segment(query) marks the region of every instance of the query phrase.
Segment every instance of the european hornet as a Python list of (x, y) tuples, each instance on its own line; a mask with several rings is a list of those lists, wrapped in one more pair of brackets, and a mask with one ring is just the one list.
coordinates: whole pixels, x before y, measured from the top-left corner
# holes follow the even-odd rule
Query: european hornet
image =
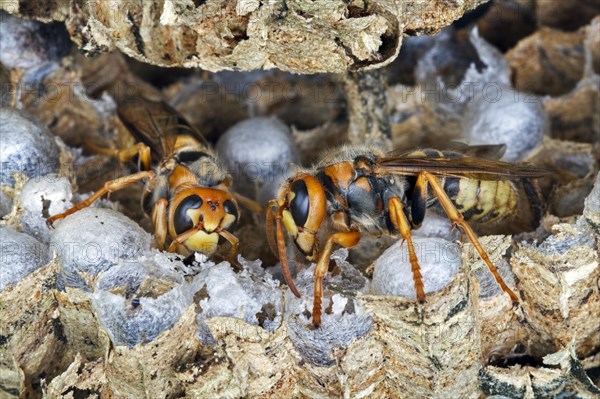
[(181, 253), (185, 255), (195, 252), (212, 255), (225, 240), (231, 244), (230, 257), (237, 252), (238, 240), (231, 232), (239, 218), (238, 201), (253, 209), (261, 209), (258, 204), (235, 194), (231, 191), (232, 179), (202, 136), (174, 109), (162, 100), (141, 96), (119, 98), (117, 110), (120, 119), (138, 143), (132, 147), (122, 150), (96, 147), (88, 144), (92, 151), (116, 157), (123, 162), (137, 159), (141, 170), (134, 174), (106, 182), (102, 188), (84, 201), (62, 213), (47, 219), (50, 226), (56, 221), (87, 207), (103, 196), (141, 181), (145, 182), (142, 204), (144, 211), (151, 217), (158, 248), (162, 251), (170, 238), (168, 251)]
[[(267, 223), (271, 247), (279, 256), (285, 280), (293, 293), (300, 298), (288, 268), (283, 225), (298, 248), (307, 259), (316, 261), (312, 321), (315, 328), (321, 324), (321, 307), (323, 278), (328, 270), (329, 260), (334, 246), (353, 247), (358, 243), (363, 233), (400, 235), (407, 244), (417, 299), (422, 304), (426, 299), (419, 265), (411, 237), (411, 229), (417, 229), (424, 220), (426, 209), (430, 208), (445, 212), (453, 224), (465, 233), (501, 287), (510, 297), (514, 304), (518, 304), (519, 298), (504, 282), (467, 222), (492, 223), (510, 217), (527, 218), (538, 221), (542, 212), (540, 194), (535, 179), (544, 176), (548, 171), (528, 164), (517, 164), (498, 161), (506, 146), (469, 146), (457, 143), (449, 150), (422, 149), (383, 153), (380, 149), (365, 147), (343, 147), (330, 153), (312, 169), (301, 171), (287, 181), (279, 191), (278, 199), (270, 202), (267, 212)], [(327, 215), (333, 230), (321, 248), (317, 237)], [(276, 235), (273, 241), (273, 218), (276, 222)]]

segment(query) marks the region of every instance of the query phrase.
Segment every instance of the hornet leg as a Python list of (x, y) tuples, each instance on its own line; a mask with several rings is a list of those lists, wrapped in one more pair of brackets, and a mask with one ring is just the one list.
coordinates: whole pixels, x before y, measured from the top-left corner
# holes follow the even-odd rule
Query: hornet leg
[(456, 208), (444, 190), (437, 177), (427, 172), (420, 172), (427, 180), (433, 191), (453, 224), (465, 232), (472, 244), (495, 278), (500, 287), (510, 296), (514, 306), (515, 306), (519, 303), (519, 299), (516, 295), (505, 283), (478, 240), (478, 238), (460, 213)]
[(121, 150), (110, 148), (106, 148), (100, 147), (86, 141), (85, 147), (91, 151), (100, 154), (111, 156), (116, 158), (121, 162), (126, 162), (133, 159), (137, 154), (143, 171), (147, 171), (151, 169), (151, 151), (149, 147), (142, 143), (138, 143), (131, 147)]
[(414, 248), (411, 236), (411, 231), (409, 223), (404, 213), (402, 203), (398, 197), (392, 197), (389, 202), (389, 210), (390, 218), (392, 222), (398, 230), (403, 238), (407, 243), (409, 256), (413, 277), (417, 300), (421, 303), (425, 302), (425, 298), (424, 287), (417, 257)]
[(160, 198), (155, 204), (152, 211), (152, 219), (158, 250), (163, 251), (165, 245), (167, 234), (168, 229), (167, 224), (167, 211), (168, 201), (164, 198)]
[(333, 245), (337, 244), (347, 248), (354, 246), (359, 242), (361, 235), (358, 231), (353, 230), (353, 231), (335, 233), (329, 236), (319, 257), (314, 273), (315, 277), (313, 309), (312, 315), (313, 319), (313, 326), (318, 327), (321, 323), (321, 309), (323, 281), (322, 280), (327, 273), (331, 254), (333, 249)]
[(103, 188), (99, 190), (87, 199), (79, 204), (74, 206), (63, 213), (55, 215), (47, 219), (47, 223), (50, 227), (56, 221), (64, 218), (80, 210), (89, 206), (98, 199), (107, 194), (127, 187), (144, 179), (154, 179), (156, 176), (153, 171), (143, 171), (134, 174), (106, 182)]
[(238, 204), (256, 214), (261, 214), (266, 210), (260, 203), (240, 194), (234, 192), (233, 195), (234, 198)]

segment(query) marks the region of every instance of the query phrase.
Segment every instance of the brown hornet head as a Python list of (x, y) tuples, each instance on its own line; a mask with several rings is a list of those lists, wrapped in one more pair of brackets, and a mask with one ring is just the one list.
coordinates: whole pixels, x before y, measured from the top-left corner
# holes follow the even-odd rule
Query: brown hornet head
[(168, 216), (170, 233), (172, 237), (183, 237), (179, 243), (192, 252), (198, 252), (208, 255), (213, 254), (223, 239), (230, 240), (231, 235), (228, 231), (234, 227), (237, 221), (239, 213), (238, 206), (230, 193), (224, 190), (208, 188), (192, 187), (176, 193), (170, 203)]
[[(301, 252), (310, 260), (315, 259), (318, 251), (317, 233), (326, 215), (326, 198), (324, 190), (321, 184), (314, 176), (307, 174), (301, 174), (287, 181), (280, 191), (278, 200), (271, 202), (271, 206), (277, 206), (276, 217), (277, 228), (276, 235), (277, 241), (276, 245), (286, 282), (294, 294), (299, 297), (300, 295), (293, 282), (288, 267), (283, 225)], [(267, 225), (272, 227), (273, 209), (269, 208), (267, 214)], [(269, 239), (272, 239), (272, 232), (268, 231)]]

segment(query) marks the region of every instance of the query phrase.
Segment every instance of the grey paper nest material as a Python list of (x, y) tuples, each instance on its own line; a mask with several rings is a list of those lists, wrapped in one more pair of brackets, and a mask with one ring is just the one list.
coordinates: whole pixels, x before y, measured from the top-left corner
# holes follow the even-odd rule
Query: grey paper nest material
[(35, 177), (58, 171), (60, 164), (60, 152), (54, 138), (48, 129), (37, 122), (33, 117), (26, 113), (12, 108), (1, 108), (0, 113), (0, 155), (1, 159), (0, 176), (0, 184), (13, 186), (15, 182), (14, 173), (21, 173), (29, 177)]
[[(0, 186), (0, 398), (597, 397), (600, 357), (600, 178), (594, 144), (597, 142), (598, 64), (594, 45), (600, 18), (578, 33), (586, 56), (574, 58), (585, 77), (544, 98), (517, 91), (505, 56), (492, 49), (483, 28), (463, 30), (464, 37), (484, 66), (458, 52), (446, 32), (436, 38), (406, 40), (404, 46), (413, 42), (421, 73), (412, 80), (420, 85), (446, 71), (438, 87), (453, 98), (416, 103), (424, 90), (419, 87), (387, 87), (384, 70), (347, 73), (331, 102), (314, 100), (315, 89), (332, 76), (293, 77), (303, 95), (285, 99), (277, 90), (253, 103), (227, 90), (226, 105), (200, 90), (219, 81), (254, 83), (263, 90), (273, 86), (287, 88), (292, 84), (291, 77), (273, 72), (223, 73), (180, 80), (163, 92), (203, 133), (213, 126), (211, 139), (245, 118), (276, 115), (290, 127), (299, 158), (318, 161), (317, 151), (347, 140), (362, 143), (386, 128), (387, 108), (395, 109), (391, 125), (395, 140), (428, 139), (436, 145), (465, 130), (465, 139), (507, 143), (509, 159), (521, 159), (532, 150), (530, 161), (562, 171), (555, 183), (539, 181), (561, 201), (561, 213), (548, 212), (538, 228), (517, 235), (481, 235), (480, 241), (506, 282), (523, 301), (515, 310), (471, 244), (456, 244), (460, 232), (449, 233), (451, 222), (430, 212), (423, 226), (413, 232), (427, 292), (427, 303), (419, 305), (412, 298), (414, 289), (406, 247), (390, 237), (363, 237), (360, 248), (335, 251), (325, 280), (322, 329), (311, 329), (313, 266), (293, 258), (296, 283), (303, 298), (296, 298), (279, 283), (270, 270), (281, 271), (277, 265), (264, 270), (260, 263), (238, 258), (238, 269), (227, 262), (198, 256), (192, 260), (150, 249), (152, 237), (136, 225), (145, 219), (104, 209), (85, 209), (46, 230), (45, 217), (81, 200), (93, 188), (77, 163), (78, 182), (54, 175), (15, 176), (14, 187)], [(117, 47), (146, 60), (171, 66), (204, 61), (215, 68), (232, 68), (236, 57), (248, 56), (236, 67), (371, 68), (391, 60), (395, 21), (403, 21), (405, 32), (436, 30), (472, 3), (448, 3), (442, 12), (435, 0), (418, 9), (412, 2), (368, 2), (367, 13), (360, 12), (363, 1), (330, 2), (330, 15), (323, 16), (316, 1), (236, 1), (211, 14), (206, 10), (206, 21), (190, 26), (201, 10), (222, 6), (222, 1), (192, 2), (189, 9), (181, 9), (183, 2), (112, 2), (112, 8), (91, 1), (45, 2), (45, 7), (34, 7), (33, 1), (0, 2), (15, 13), (67, 21), (73, 36), (89, 52)], [(20, 104), (40, 121), (30, 125), (40, 129), (45, 125), (69, 145), (80, 147), (82, 140), (97, 136), (109, 141), (118, 127), (111, 92), (97, 88), (98, 101), (78, 92), (69, 101), (55, 103), (33, 101), (53, 84), (93, 82), (82, 59), (68, 57), (47, 67), (11, 72), (10, 78), (36, 88), (9, 103)], [(268, 251), (263, 225), (247, 222), (235, 233), (269, 267)], [(126, 62), (110, 56), (90, 61), (109, 86), (128, 74)], [(505, 95), (496, 101), (493, 90), (451, 100), (471, 82), (500, 88)], [(296, 41), (293, 30), (287, 36), (268, 36), (297, 23), (310, 40)], [(265, 45), (252, 54), (241, 51), (258, 41), (254, 23), (260, 24)], [(378, 51), (362, 54), (367, 59), (355, 61), (367, 38), (385, 38), (371, 42)], [(125, 210), (129, 200), (139, 209), (139, 195), (125, 192), (118, 200)], [(329, 39), (362, 29), (350, 44)], [(445, 68), (435, 61), (457, 61), (462, 67)], [(288, 159), (254, 159), (250, 162), (287, 162)], [(330, 29), (345, 20), (348, 31)], [(79, 149), (72, 150), (79, 161), (88, 162)], [(39, 173), (59, 172), (53, 163)], [(550, 137), (546, 134), (546, 112), (550, 120)], [(67, 148), (60, 145), (60, 167)], [(206, 109), (222, 119), (208, 119)], [(385, 33), (368, 29), (385, 26)], [(524, 72), (516, 74), (523, 77), (537, 77)]]
[(405, 29), (414, 32), (435, 32), (487, 0), (463, 0), (452, 2), (440, 0), (424, 2), (413, 0), (380, 0), (367, 2), (334, 0), (323, 2), (301, 0), (287, 1), (271, 1), (245, 0), (231, 1), (217, 0), (202, 2), (187, 0), (101, 2), (87, 0), (75, 2), (49, 1), (42, 7), (32, 2), (16, 0), (2, 3), (1, 8), (24, 17), (46, 20), (65, 20), (72, 38), (85, 51), (92, 54), (116, 48), (139, 60), (156, 65), (169, 66), (199, 67), (206, 70), (246, 70), (275, 68), (298, 73), (333, 72), (377, 68), (389, 63), (397, 56)]
[[(574, 355), (585, 356), (598, 346), (596, 330), (598, 323), (598, 254), (592, 248), (598, 211), (596, 189), (586, 203), (585, 215), (577, 223), (557, 225), (554, 233), (538, 245), (521, 244), (510, 257), (518, 290), (525, 299), (522, 313), (511, 310), (510, 299), (494, 286), (480, 296), (477, 282), (469, 275), (469, 268), (489, 273), (469, 244), (462, 247), (462, 258), (456, 260), (458, 245), (449, 242), (447, 252), (435, 250), (460, 264), (440, 290), (429, 294), (426, 307), (399, 296), (366, 295), (366, 279), (346, 261), (347, 250), (339, 250), (332, 256), (339, 271), (326, 277), (324, 327), (320, 332), (308, 329), (306, 311), (311, 308), (311, 268), (301, 272), (296, 280), (304, 298), (298, 299), (285, 295), (257, 263), (240, 260), (246, 270), (236, 276), (225, 262), (218, 265), (203, 260), (200, 272), (189, 281), (185, 266), (174, 256), (144, 249), (144, 258), (121, 261), (99, 275), (92, 295), (77, 288), (57, 289), (57, 278), (67, 262), (60, 256), (0, 293), (0, 370), (7, 392), (19, 392), (24, 397), (41, 397), (40, 373), (44, 373), (47, 383), (44, 389), (56, 397), (71, 397), (66, 393), (83, 389), (99, 397), (129, 398), (142, 397), (149, 392), (163, 392), (165, 397), (341, 397), (346, 393), (352, 397), (392, 397), (402, 392), (408, 397), (477, 397), (482, 389), (486, 394), (534, 392), (558, 393), (570, 389), (570, 384), (588, 384), (581, 392), (596, 392), (588, 380), (579, 380), (581, 364)], [(526, 366), (499, 367), (484, 360), (530, 338), (536, 339), (528, 350), (539, 357), (556, 352), (560, 368)], [(70, 220), (66, 219), (52, 235), (83, 244), (87, 238), (80, 230), (86, 227), (99, 231), (96, 218), (80, 219), (87, 213), (99, 214), (113, 228), (132, 221), (107, 210), (90, 209), (70, 217), (79, 223), (79, 236), (66, 239), (61, 232)], [(482, 238), (495, 264), (508, 253), (511, 238), (496, 236)], [(429, 280), (426, 254), (432, 249), (420, 246), (424, 276)], [(570, 354), (560, 355), (563, 346), (569, 347)], [(557, 260), (570, 267), (553, 267)], [(549, 312), (554, 316), (550, 321), (542, 317)], [(82, 259), (67, 259), (86, 265)]]

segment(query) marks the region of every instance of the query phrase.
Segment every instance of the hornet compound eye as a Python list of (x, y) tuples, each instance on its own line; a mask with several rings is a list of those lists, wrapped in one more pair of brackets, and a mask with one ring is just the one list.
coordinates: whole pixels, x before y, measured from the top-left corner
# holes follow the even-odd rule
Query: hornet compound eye
[(310, 203), (308, 191), (306, 183), (302, 180), (298, 180), (293, 183), (291, 187), (291, 191), (295, 194), (290, 204), (290, 211), (296, 225), (301, 227), (305, 226), (306, 222), (308, 218), (309, 208)]
[(177, 234), (181, 234), (193, 228), (195, 223), (192, 219), (188, 211), (191, 210), (197, 210), (202, 206), (203, 202), (199, 196), (195, 195), (191, 195), (186, 198), (180, 202), (175, 211), (174, 218), (174, 229)]
[(235, 218), (232, 222), (225, 226), (225, 229), (230, 230), (234, 227), (238, 219), (238, 210), (236, 205), (230, 200), (226, 200), (223, 205), (223, 207), (226, 213), (235, 217)]

